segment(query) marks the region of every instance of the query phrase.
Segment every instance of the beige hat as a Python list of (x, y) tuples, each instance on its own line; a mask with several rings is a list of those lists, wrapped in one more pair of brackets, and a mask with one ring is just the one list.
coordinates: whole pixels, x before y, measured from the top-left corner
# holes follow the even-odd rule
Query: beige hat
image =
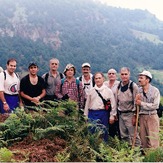
[(89, 63), (84, 63), (83, 62), (82, 67), (91, 67)]
[(139, 73), (139, 75), (143, 75), (149, 77), (151, 80), (152, 78), (152, 76), (150, 72), (145, 70), (143, 72)]
[(74, 76), (76, 72), (75, 66), (72, 64), (67, 64), (64, 70), (64, 75), (68, 69), (73, 68), (74, 68)]

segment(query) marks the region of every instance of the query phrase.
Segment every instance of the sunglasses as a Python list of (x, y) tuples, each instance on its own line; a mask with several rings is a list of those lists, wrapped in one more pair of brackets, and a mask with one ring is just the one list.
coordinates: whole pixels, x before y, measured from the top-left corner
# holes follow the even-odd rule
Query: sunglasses
[(110, 76), (112, 74), (113, 75), (116, 73), (108, 73)]

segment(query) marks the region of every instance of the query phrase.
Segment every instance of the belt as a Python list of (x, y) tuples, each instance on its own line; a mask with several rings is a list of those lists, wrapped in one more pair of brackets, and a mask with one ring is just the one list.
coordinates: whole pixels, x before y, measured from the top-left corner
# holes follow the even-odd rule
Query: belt
[(4, 93), (4, 95), (9, 96), (18, 96), (18, 94), (10, 94)]
[(106, 109), (87, 109), (90, 111), (104, 111)]
[(119, 114), (126, 113), (134, 113), (134, 112), (130, 110), (124, 111), (122, 111), (118, 110)]

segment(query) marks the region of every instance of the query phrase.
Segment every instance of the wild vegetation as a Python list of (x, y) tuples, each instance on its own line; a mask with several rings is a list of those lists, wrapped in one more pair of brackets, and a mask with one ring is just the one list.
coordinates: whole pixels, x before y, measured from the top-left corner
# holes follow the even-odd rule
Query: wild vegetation
[(36, 111), (29, 111), (25, 109), (17, 108), (15, 112), (8, 115), (0, 115), (1, 122), (0, 125), (0, 161), (3, 162), (60, 162), (119, 162), (138, 162), (151, 161), (156, 162), (163, 161), (162, 144), (163, 146), (163, 120), (161, 119), (160, 141), (161, 147), (156, 150), (146, 150), (145, 153), (147, 155), (142, 155), (140, 148), (137, 147), (133, 148), (125, 142), (121, 141), (117, 138), (110, 138), (108, 143), (104, 143), (101, 137), (103, 132), (98, 128), (96, 134), (91, 134), (88, 130), (88, 128), (91, 124), (88, 123), (86, 118), (83, 115), (81, 111), (77, 110), (77, 106), (75, 102), (69, 101), (65, 102), (51, 102), (48, 104), (43, 101), (42, 106), (33, 108)]

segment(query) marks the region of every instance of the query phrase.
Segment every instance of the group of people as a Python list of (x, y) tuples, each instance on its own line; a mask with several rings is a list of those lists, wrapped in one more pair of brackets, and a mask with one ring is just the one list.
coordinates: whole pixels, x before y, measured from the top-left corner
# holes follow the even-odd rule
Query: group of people
[[(91, 72), (91, 65), (88, 63), (83, 63), (81, 67), (82, 76), (75, 78), (76, 69), (74, 65), (68, 63), (66, 66), (63, 73), (58, 72), (59, 64), (59, 60), (53, 57), (49, 62), (50, 71), (42, 75), (42, 77), (37, 74), (39, 70), (37, 63), (31, 62), (28, 67), (28, 74), (20, 80), (19, 75), (15, 73), (17, 62), (15, 59), (9, 59), (6, 65), (6, 69), (0, 73), (0, 113), (12, 112), (16, 107), (26, 107), (31, 110), (33, 106), (38, 106), (42, 100), (66, 100), (70, 99), (77, 102), (79, 109), (83, 110), (84, 114), (90, 122), (96, 122), (101, 125), (103, 129), (104, 141), (108, 141), (108, 135), (113, 136), (111, 137), (117, 136), (122, 140), (127, 141), (131, 146), (135, 142), (134, 146), (139, 146), (145, 148), (155, 148), (159, 147), (159, 118), (157, 114), (157, 108), (159, 107), (160, 99), (160, 93), (158, 89), (151, 85), (152, 77), (151, 73), (145, 70), (138, 74), (138, 85), (134, 82), (130, 80), (130, 70), (126, 67), (121, 68), (120, 73), (120, 81), (117, 80), (117, 71), (114, 69), (108, 69), (108, 81), (105, 81), (104, 73), (98, 72), (93, 75)], [(136, 126), (138, 116), (139, 118), (139, 131)], [(94, 132), (94, 129), (90, 129), (91, 132)]]

